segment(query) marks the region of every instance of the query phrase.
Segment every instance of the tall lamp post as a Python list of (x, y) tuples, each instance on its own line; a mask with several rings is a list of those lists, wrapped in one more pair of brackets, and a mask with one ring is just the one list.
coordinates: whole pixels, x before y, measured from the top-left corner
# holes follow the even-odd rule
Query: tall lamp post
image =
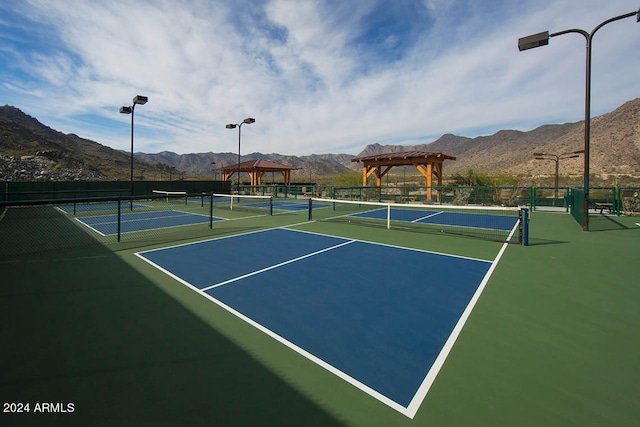
[(559, 161), (563, 159), (578, 158), (579, 154), (584, 152), (584, 150), (577, 151), (559, 154), (540, 153), (540, 152), (533, 153), (536, 160), (550, 160), (555, 162), (555, 194), (554, 201), (553, 205), (556, 206), (558, 197), (559, 177)]
[(240, 158), (241, 136), (241, 126), (244, 124), (250, 124), (255, 123), (255, 119), (250, 117), (245, 119), (241, 123), (237, 124), (228, 124), (225, 126), (227, 129), (231, 129), (238, 128), (238, 153), (237, 172), (238, 176), (237, 177), (238, 180), (237, 185), (237, 194), (240, 195)]
[[(130, 195), (133, 196), (134, 194), (134, 178), (133, 174), (134, 148), (134, 111), (136, 105), (145, 105), (148, 101), (148, 97), (139, 95), (138, 95), (133, 98), (132, 106), (124, 106), (119, 109), (120, 113), (127, 114), (131, 114), (131, 134), (130, 141), (131, 145), (130, 160)], [(132, 210), (133, 200), (131, 200), (130, 205)]]
[(583, 230), (588, 232), (588, 224), (589, 220), (588, 216), (589, 180), (590, 136), (590, 108), (591, 86), (591, 59), (592, 41), (595, 34), (598, 30), (609, 23), (637, 15), (637, 22), (640, 22), (640, 9), (607, 20), (596, 26), (590, 34), (584, 30), (578, 29), (570, 29), (550, 34), (546, 31), (518, 39), (518, 47), (520, 51), (526, 50), (542, 46), (549, 45), (549, 38), (570, 33), (575, 33), (583, 35), (586, 40), (586, 54), (585, 111), (584, 152), (584, 191), (583, 214)]

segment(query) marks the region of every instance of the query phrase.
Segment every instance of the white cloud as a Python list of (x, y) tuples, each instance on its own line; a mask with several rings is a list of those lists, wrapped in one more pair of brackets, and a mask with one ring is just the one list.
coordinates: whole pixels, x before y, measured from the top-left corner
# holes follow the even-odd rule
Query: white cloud
[[(40, 49), (19, 50), (9, 36), (0, 42), (0, 54), (15, 58), (11, 68), (0, 69), (15, 80), (0, 87), (0, 99), (24, 109), (50, 126), (121, 149), (128, 148), (129, 117), (117, 113), (136, 93), (149, 96), (149, 103), (136, 109), (136, 151), (236, 151), (236, 134), (224, 128), (224, 124), (255, 116), (256, 123), (242, 128), (244, 154), (257, 151), (299, 155), (330, 152), (359, 152), (367, 143), (391, 141), (413, 143), (449, 132), (470, 136), (507, 127), (530, 128), (543, 123), (581, 120), (584, 98), (584, 38), (575, 34), (554, 38), (548, 47), (520, 53), (517, 49), (517, 38), (547, 29), (555, 31), (576, 27), (589, 31), (602, 20), (634, 9), (624, 0), (602, 2), (598, 0), (496, 1), (488, 5), (470, 1), (425, 0), (424, 27), (415, 24), (404, 33), (391, 33), (364, 46), (361, 42), (373, 24), (367, 19), (378, 9), (374, 2), (268, 1), (245, 9), (244, 2), (206, 1), (55, 1), (33, 0), (24, 5), (24, 13), (39, 24)], [(640, 37), (640, 25), (632, 19), (605, 27), (595, 36), (593, 70), (593, 112), (603, 113), (638, 95), (639, 85), (635, 76), (640, 60), (634, 53)]]

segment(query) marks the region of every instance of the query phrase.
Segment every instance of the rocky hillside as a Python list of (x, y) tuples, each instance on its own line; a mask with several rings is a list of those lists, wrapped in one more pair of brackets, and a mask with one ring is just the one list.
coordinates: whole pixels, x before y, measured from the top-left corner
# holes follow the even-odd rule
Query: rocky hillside
[[(0, 179), (13, 180), (31, 180), (35, 179), (54, 180), (97, 179), (127, 179), (130, 175), (130, 154), (100, 144), (80, 137), (74, 134), (64, 134), (41, 123), (36, 119), (11, 106), (0, 106), (0, 152), (3, 156), (0, 160)], [(134, 165), (137, 177), (143, 172), (157, 176), (162, 172), (167, 170), (170, 166), (165, 164), (135, 160)]]
[[(129, 154), (71, 134), (64, 134), (48, 127), (14, 107), (0, 106), (0, 179), (25, 180), (43, 179), (50, 180), (129, 179)], [(584, 146), (584, 127), (582, 122), (541, 126), (528, 132), (502, 130), (492, 135), (470, 138), (447, 134), (432, 143), (408, 146), (371, 144), (365, 147), (357, 156), (414, 150), (440, 152), (457, 157), (456, 161), (445, 161), (445, 174), (474, 170), (492, 173), (503, 172), (527, 175), (551, 175), (554, 171), (554, 162), (534, 160), (533, 152), (558, 154), (582, 150)], [(640, 98), (625, 103), (614, 111), (591, 119), (591, 173), (598, 175), (629, 175), (640, 176)], [(166, 151), (156, 154), (136, 153), (135, 168), (136, 179), (163, 179), (171, 174), (175, 177), (219, 176), (217, 168), (238, 163), (237, 153), (212, 153), (178, 154)], [(259, 158), (298, 168), (291, 174), (296, 182), (314, 181), (316, 177), (339, 174), (349, 169), (358, 169), (360, 165), (350, 161), (354, 156), (347, 154), (322, 154), (305, 156), (253, 153), (242, 156), (242, 161)], [(583, 157), (561, 161), (561, 174), (581, 175), (583, 168)], [(269, 175), (264, 180), (269, 183)]]
[[(358, 156), (414, 150), (421, 150), (439, 152), (457, 157), (457, 161), (446, 161), (445, 166), (445, 173), (454, 173), (473, 169), (477, 171), (496, 172), (506, 172), (520, 174), (553, 174), (554, 163), (550, 161), (542, 162), (534, 159), (533, 152), (540, 152), (558, 154), (584, 149), (584, 122), (558, 125), (545, 125), (528, 132), (509, 130), (501, 130), (493, 135), (468, 138), (447, 134), (432, 143), (411, 146), (371, 144), (366, 147)], [(626, 103), (612, 112), (591, 119), (591, 143), (590, 170), (592, 174), (640, 175), (640, 98)], [(561, 160), (562, 174), (582, 174), (584, 158), (580, 158)]]
[[(274, 154), (253, 153), (241, 156), (241, 161), (253, 159), (263, 159), (297, 168), (297, 170), (292, 171), (292, 177), (297, 181), (313, 181), (314, 177), (340, 174), (354, 165), (349, 162), (353, 156), (345, 154), (339, 155), (328, 154), (322, 155), (300, 156)], [(165, 151), (156, 154), (136, 153), (136, 157), (147, 161), (167, 163), (192, 176), (202, 175), (215, 176), (217, 168), (238, 163), (237, 153), (207, 153), (181, 154)], [(269, 181), (268, 175), (265, 181)]]

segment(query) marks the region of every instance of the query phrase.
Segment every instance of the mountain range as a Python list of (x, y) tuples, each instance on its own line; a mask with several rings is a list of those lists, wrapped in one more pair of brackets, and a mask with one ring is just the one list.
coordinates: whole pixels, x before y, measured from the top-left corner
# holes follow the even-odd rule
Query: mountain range
[[(492, 135), (472, 138), (447, 134), (430, 143), (414, 145), (383, 145), (376, 143), (368, 145), (356, 156), (360, 156), (417, 150), (439, 152), (456, 157), (456, 161), (445, 161), (444, 174), (464, 172), (468, 170), (526, 175), (541, 174), (553, 175), (554, 162), (535, 160), (534, 152), (560, 154), (582, 150), (584, 146), (584, 122), (573, 123), (543, 125), (531, 131), (502, 130)], [(65, 134), (50, 128), (14, 107), (4, 105), (0, 110), (0, 177), (2, 179), (2, 159), (8, 156), (26, 156), (47, 157), (52, 168), (84, 169), (99, 179), (127, 179), (129, 172), (130, 153), (116, 150), (72, 134)], [(622, 105), (614, 111), (591, 119), (591, 173), (598, 175), (640, 175), (640, 97)], [(167, 179), (170, 173), (180, 177), (217, 176), (216, 168), (238, 163), (237, 153), (204, 153), (180, 154), (165, 151), (158, 153), (135, 153), (136, 179)], [(299, 168), (291, 174), (297, 182), (312, 180), (316, 177), (338, 174), (351, 169), (360, 169), (360, 164), (351, 161), (355, 156), (350, 154), (321, 154), (306, 156), (252, 153), (241, 157), (241, 161), (259, 158)], [(584, 159), (580, 157), (562, 160), (562, 174), (582, 174)]]
[[(353, 157), (408, 151), (424, 151), (439, 152), (456, 157), (456, 161), (445, 161), (445, 173), (459, 173), (469, 170), (527, 175), (538, 174), (553, 175), (555, 163), (549, 161), (542, 163), (535, 159), (534, 152), (560, 155), (584, 149), (584, 121), (572, 123), (544, 125), (530, 131), (502, 130), (492, 135), (472, 138), (447, 134), (430, 143), (415, 145), (393, 145), (369, 144), (355, 156), (344, 154), (330, 154), (306, 156), (288, 156), (277, 154), (254, 153), (242, 156), (242, 160), (261, 158), (300, 168), (297, 172), (298, 177), (336, 174), (349, 169), (359, 169), (361, 164), (350, 162)], [(612, 112), (591, 119), (590, 152), (590, 172), (599, 175), (640, 175), (640, 97), (624, 104)], [(211, 173), (211, 162), (221, 165), (237, 164), (237, 153), (223, 153), (179, 154), (168, 152), (155, 154), (137, 154), (140, 158), (170, 164), (189, 173)], [(561, 166), (563, 174), (582, 174), (584, 159), (581, 154), (578, 158), (562, 159)]]

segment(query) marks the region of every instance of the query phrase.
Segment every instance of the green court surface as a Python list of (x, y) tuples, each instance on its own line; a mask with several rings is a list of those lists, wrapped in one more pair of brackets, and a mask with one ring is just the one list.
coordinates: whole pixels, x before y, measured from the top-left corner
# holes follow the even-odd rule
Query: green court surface
[[(0, 217), (0, 322), (2, 339), (0, 393), (3, 404), (0, 425), (237, 426), (590, 426), (635, 425), (640, 418), (640, 342), (637, 338), (640, 324), (640, 218), (592, 216), (590, 232), (583, 232), (568, 214), (534, 212), (530, 218), (530, 246), (508, 245), (460, 335), (413, 420), (378, 401), (187, 288), (133, 255), (143, 250), (281, 226), (401, 246), (493, 260), (503, 244), (436, 234), (412, 233), (341, 224), (307, 222), (304, 211), (216, 222), (213, 229), (182, 230), (116, 242), (99, 241), (77, 222), (45, 208), (9, 208)], [(30, 413), (7, 413), (11, 403), (30, 404)], [(352, 268), (366, 272), (367, 254), (362, 254), (362, 263)], [(41, 413), (44, 402), (59, 413)], [(398, 265), (397, 269), (421, 269), (415, 265)], [(330, 269), (331, 265), (318, 265), (317, 269)]]

